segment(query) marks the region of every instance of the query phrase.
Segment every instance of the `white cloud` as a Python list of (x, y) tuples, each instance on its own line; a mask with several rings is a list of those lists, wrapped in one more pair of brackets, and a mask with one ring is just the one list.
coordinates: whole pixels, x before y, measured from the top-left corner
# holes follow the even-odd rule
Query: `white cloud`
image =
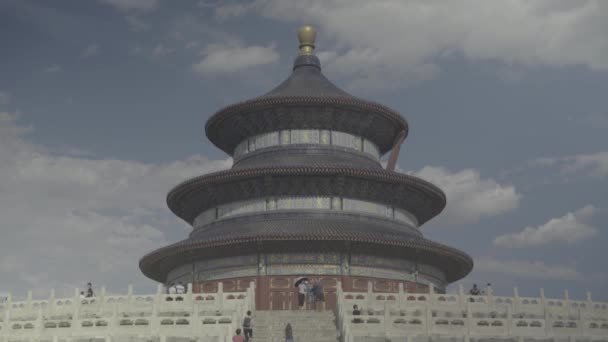
[(159, 4), (159, 0), (100, 0), (101, 2), (106, 3), (115, 7), (122, 11), (135, 10), (152, 10), (157, 8)]
[(384, 82), (389, 87), (404, 76), (432, 77), (437, 69), (432, 61), (455, 53), (471, 59), (501, 60), (507, 64), (560, 66), (571, 65), (584, 65), (597, 70), (608, 70), (608, 41), (604, 38), (608, 28), (608, 4), (604, 1), (538, 0), (481, 1), (471, 0), (457, 1), (387, 0), (376, 1), (358, 0), (347, 1), (331, 0), (304, 0), (300, 1), (259, 0), (251, 2), (231, 3), (219, 5), (215, 8), (216, 17), (223, 19), (251, 12), (278, 20), (300, 23), (310, 23), (318, 27), (320, 40), (317, 44), (321, 50), (331, 50), (335, 55), (335, 60), (329, 62), (328, 68), (343, 75), (354, 76), (356, 82), (380, 87)]
[(52, 73), (57, 72), (61, 70), (61, 66), (54, 64), (56, 65), (53, 65), (49, 66), (44, 69), (44, 72), (48, 73)]
[(581, 221), (593, 215), (597, 210), (592, 205), (588, 205), (574, 212), (570, 212), (563, 216), (558, 218), (553, 218), (544, 224), (537, 227), (527, 227), (521, 232), (499, 236), (494, 241), (494, 245), (509, 248), (518, 248), (533, 247), (548, 244), (552, 244), (573, 243), (591, 238), (598, 233), (597, 228), (586, 224)]
[(94, 44), (91, 44), (85, 48), (81, 54), (81, 58), (87, 58), (96, 55), (100, 53), (100, 49), (98, 45)]
[(10, 103), (11, 97), (9, 93), (4, 91), (0, 91), (0, 105), (5, 105)]
[(571, 174), (580, 172), (584, 172), (596, 177), (602, 178), (608, 176), (608, 152), (596, 152), (598, 153), (586, 154), (581, 154), (570, 156), (554, 158), (540, 158), (535, 161), (535, 164), (540, 165), (553, 166), (555, 165), (559, 167), (564, 174)]
[(580, 279), (581, 275), (577, 270), (575, 266), (563, 265), (548, 265), (541, 261), (509, 261), (497, 260), (489, 258), (480, 258), (474, 260), (475, 264), (475, 270), (488, 273), (498, 273), (519, 278), (536, 279), (569, 280), (575, 280)]
[(447, 199), (446, 210), (433, 222), (434, 226), (476, 223), (483, 218), (501, 215), (518, 207), (521, 196), (512, 185), (501, 185), (491, 178), (482, 179), (478, 171), (471, 169), (466, 169), (452, 173), (447, 168), (427, 166), (420, 170), (411, 174), (435, 184), (445, 192)]
[(146, 24), (146, 23), (136, 16), (132, 15), (128, 15), (124, 17), (132, 31), (138, 32), (141, 31), (146, 31), (150, 29), (150, 25)]
[(166, 47), (162, 43), (158, 43), (152, 51), (152, 54), (155, 56), (164, 56), (172, 53), (176, 50), (175, 49)]
[(181, 222), (166, 207), (165, 198), (167, 191), (176, 184), (193, 176), (230, 167), (231, 160), (210, 160), (199, 155), (186, 160), (155, 164), (124, 160), (88, 158), (46, 149), (29, 141), (27, 135), (33, 129), (19, 124), (17, 115), (0, 112), (0, 216), (2, 220), (0, 227), (0, 274), (12, 274), (2, 281), (2, 291), (22, 292), (29, 288), (47, 291), (52, 287), (64, 287), (82, 286), (89, 280), (98, 285), (104, 284), (124, 287), (128, 284), (148, 285), (153, 283), (143, 278), (136, 261), (147, 252), (186, 236), (184, 229), (172, 233)]
[(259, 46), (255, 46), (243, 47), (235, 45), (229, 45), (211, 44), (206, 47), (203, 52), (205, 56), (201, 61), (193, 66), (194, 71), (202, 74), (221, 73), (231, 73), (240, 71), (247, 68), (272, 63), (279, 59), (279, 55), (275, 50), (275, 45), (271, 45), (267, 47)]

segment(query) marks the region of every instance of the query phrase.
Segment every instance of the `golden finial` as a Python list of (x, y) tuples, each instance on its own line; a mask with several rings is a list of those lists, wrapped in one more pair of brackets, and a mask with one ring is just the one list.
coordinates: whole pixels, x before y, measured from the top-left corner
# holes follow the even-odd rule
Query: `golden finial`
[(301, 55), (312, 55), (315, 48), (314, 44), (316, 36), (316, 30), (311, 26), (302, 26), (298, 31), (298, 39), (300, 44), (299, 46)]

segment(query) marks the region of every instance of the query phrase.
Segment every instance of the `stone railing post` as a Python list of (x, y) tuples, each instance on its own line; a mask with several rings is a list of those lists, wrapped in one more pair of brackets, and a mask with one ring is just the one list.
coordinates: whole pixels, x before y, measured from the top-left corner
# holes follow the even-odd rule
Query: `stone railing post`
[(460, 310), (464, 309), (464, 306), (468, 300), (465, 297), (464, 288), (463, 284), (459, 284), (458, 293), (459, 299), (458, 297), (459, 308)]
[(518, 289), (517, 287), (514, 287), (514, 299), (513, 303), (514, 305), (514, 309), (515, 313), (519, 313), (520, 311), (520, 306), (521, 306), (519, 294)]
[(32, 292), (31, 290), (27, 292), (27, 296), (26, 307), (27, 311), (30, 312), (32, 308)]
[(512, 331), (513, 315), (511, 306), (507, 306), (506, 315), (507, 313), (507, 332), (508, 336), (512, 336)]
[(427, 303), (429, 302), (435, 304), (435, 291), (434, 286), (433, 284), (429, 284), (428, 288), (429, 290), (428, 295), (429, 293), (429, 301), (428, 299)]
[(566, 308), (566, 310), (568, 313), (569, 314), (571, 310), (571, 306), (569, 294), (569, 292), (566, 288), (566, 290), (564, 290), (564, 296)]
[(366, 305), (366, 309), (369, 310), (370, 308), (374, 309), (372, 308), (373, 298), (373, 286), (372, 282), (368, 280), (367, 287), (367, 296), (366, 300), (367, 304)]
[(489, 311), (490, 311), (494, 310), (493, 295), (493, 290), (491, 285), (487, 285), (489, 286), (486, 286), (486, 299), (488, 310)]
[[(74, 291), (74, 295), (73, 299), (74, 309), (73, 314), (72, 321), (76, 320), (79, 314), (80, 308), (81, 304), (82, 305), (80, 297), (80, 293), (78, 288), (75, 288)], [(71, 325), (74, 326), (74, 324)]]
[(544, 288), (540, 288), (540, 303), (543, 309), (543, 314), (545, 318), (545, 322), (546, 321), (548, 316), (548, 312)]
[(194, 305), (194, 299), (195, 297), (193, 291), (193, 284), (191, 283), (187, 283), (186, 292), (186, 296), (190, 304)]
[(47, 310), (49, 312), (54, 312), (55, 305), (56, 293), (55, 289), (53, 288), (50, 293), (48, 301)]
[(470, 338), (471, 329), (472, 317), (471, 302), (467, 300), (466, 303), (466, 322), (465, 339), (467, 342)]
[(401, 303), (405, 300), (405, 296), (404, 285), (402, 282), (399, 282), (398, 285), (398, 298), (397, 296), (398, 302), (398, 309), (401, 309), (402, 305)]
[(42, 306), (39, 306), (37, 311), (37, 316), (35, 326), (35, 337), (39, 342), (43, 329), (43, 324)]
[(224, 296), (223, 286), (223, 282), (219, 281), (221, 282), (218, 282), (217, 299), (217, 303), (221, 309), (223, 307), (224, 301), (223, 294)]
[(127, 293), (127, 302), (130, 304), (134, 303), (133, 302), (133, 285), (129, 284), (128, 286)]

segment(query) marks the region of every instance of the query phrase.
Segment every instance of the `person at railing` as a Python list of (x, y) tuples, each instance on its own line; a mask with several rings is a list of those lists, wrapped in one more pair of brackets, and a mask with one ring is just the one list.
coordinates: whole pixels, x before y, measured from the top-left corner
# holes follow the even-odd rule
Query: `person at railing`
[(251, 316), (251, 311), (247, 311), (246, 316), (243, 320), (243, 329), (245, 337), (245, 340), (248, 341), (252, 338), (253, 334), (253, 319)]
[(293, 335), (293, 331), (292, 327), (290, 323), (287, 323), (285, 330), (285, 342), (294, 342)]
[[(473, 287), (470, 289), (469, 294), (473, 296), (478, 296), (480, 295), (480, 291), (478, 287), (477, 288), (477, 284), (473, 284)], [(474, 302), (476, 301), (472, 298), (470, 298), (470, 302)]]
[(80, 299), (85, 299), (86, 297), (84, 291), (81, 291), (79, 297), (80, 295)]
[(176, 294), (185, 294), (186, 290), (186, 289), (182, 282), (179, 282), (176, 286), (175, 284)]
[(94, 297), (94, 294), (91, 282), (88, 282), (87, 285), (87, 292), (86, 296), (87, 298)]
[[(354, 304), (352, 314), (354, 316), (360, 316), (361, 314), (361, 312), (356, 304), (355, 306)], [(363, 320), (360, 318), (354, 318), (352, 322), (355, 323), (363, 323)]]
[(298, 304), (300, 309), (303, 309), (304, 307), (306, 296), (307, 290), (307, 286), (305, 282), (303, 281), (298, 284)]
[(241, 329), (239, 328), (240, 329), (236, 329), (236, 334), (237, 335), (233, 336), (233, 342), (245, 342), (245, 336), (243, 335), (241, 335)]

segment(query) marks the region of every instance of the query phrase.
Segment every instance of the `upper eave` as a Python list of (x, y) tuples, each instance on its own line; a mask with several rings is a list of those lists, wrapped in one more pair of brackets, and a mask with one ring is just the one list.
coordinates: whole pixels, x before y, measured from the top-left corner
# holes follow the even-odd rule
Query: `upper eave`
[(353, 97), (315, 96), (274, 96), (253, 99), (228, 106), (215, 113), (207, 122), (205, 128), (207, 136), (218, 148), (231, 155), (237, 145), (245, 139), (259, 134), (286, 129), (322, 129), (346, 132), (366, 138), (373, 142), (379, 147), (381, 154), (391, 150), (397, 137), (401, 131), (409, 132), (408, 122), (397, 112), (383, 105)]

